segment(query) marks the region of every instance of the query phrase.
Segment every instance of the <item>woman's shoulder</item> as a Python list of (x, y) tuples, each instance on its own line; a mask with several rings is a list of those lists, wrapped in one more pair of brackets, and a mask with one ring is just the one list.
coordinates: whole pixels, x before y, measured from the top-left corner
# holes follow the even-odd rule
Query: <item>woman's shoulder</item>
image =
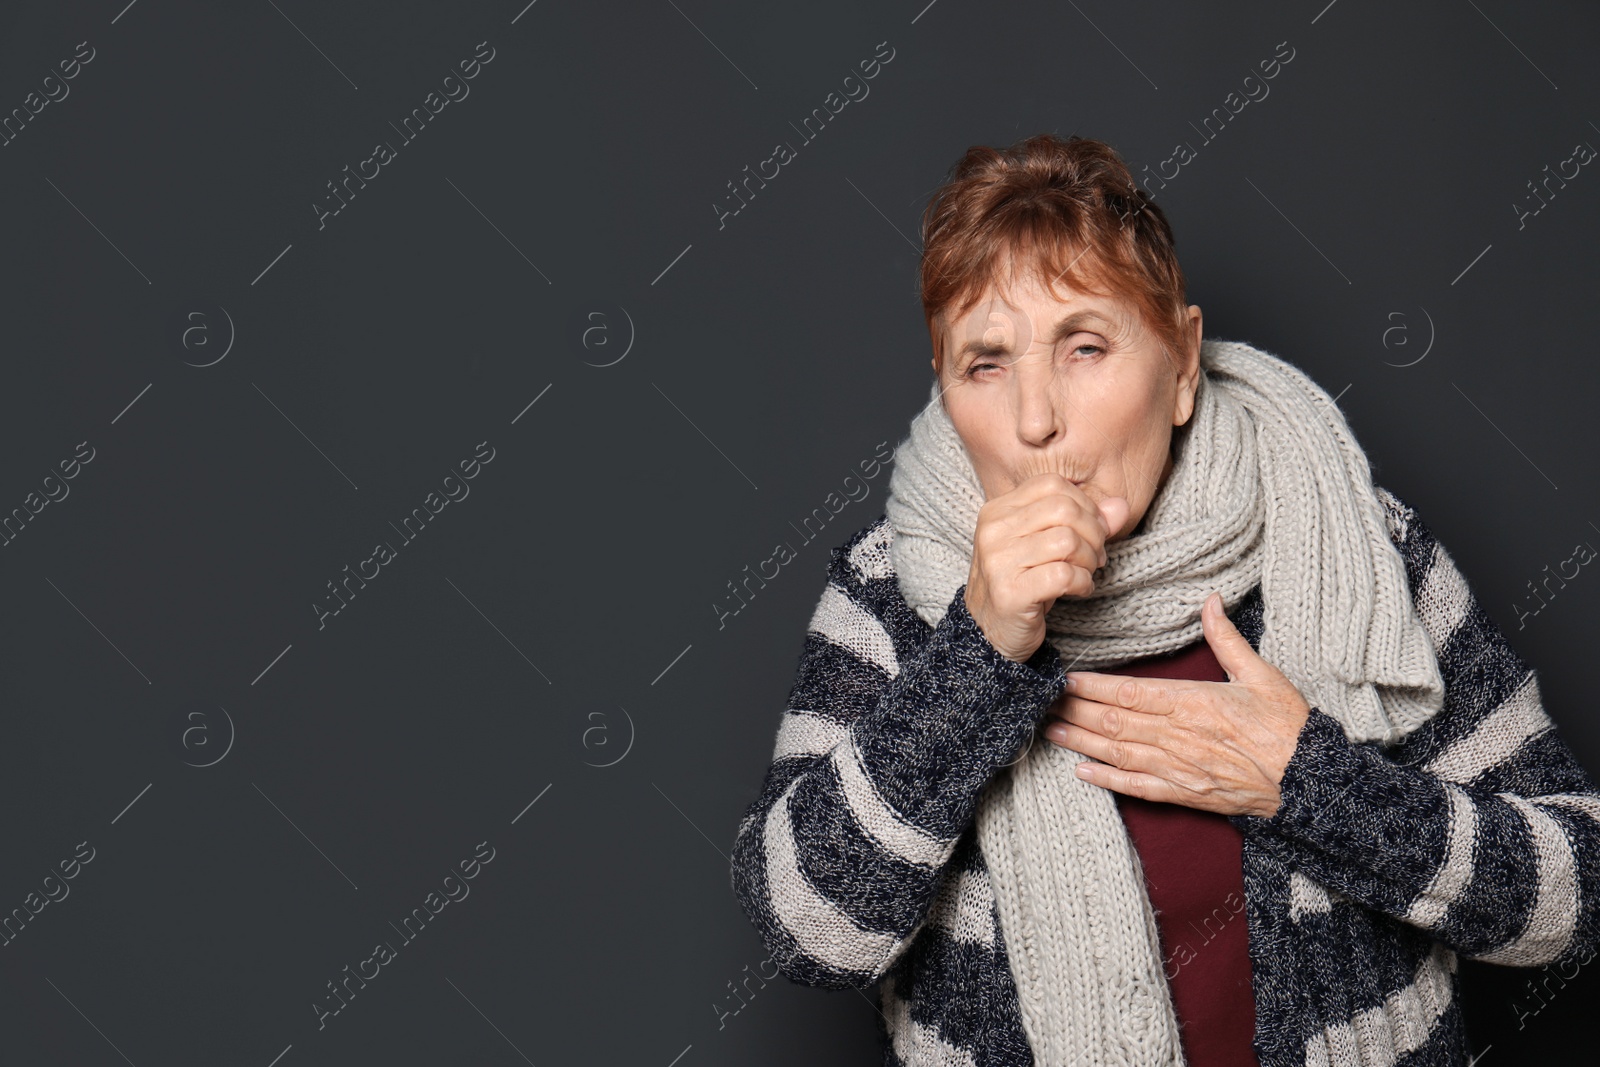
[(856, 531), (842, 544), (831, 550), (830, 565), (830, 576), (852, 587), (862, 587), (875, 580), (896, 577), (890, 552), (894, 534), (893, 526), (884, 512), (878, 517)]
[(1398, 544), (1403, 544), (1410, 531), (1410, 527), (1416, 516), (1415, 510), (1407, 503), (1387, 488), (1380, 485), (1374, 485), (1375, 493), (1379, 502), (1383, 508), (1390, 538)]
[(1390, 491), (1380, 488), (1377, 493), (1384, 506), (1392, 538), (1403, 561), (1413, 604), (1438, 656), (1448, 686), (1469, 670), (1476, 672), (1476, 685), (1486, 693), (1491, 689), (1509, 691), (1521, 685), (1532, 668), (1521, 658), (1477, 596), (1472, 585), (1453, 556), (1411, 504)]
[(872, 616), (897, 645), (920, 639), (930, 629), (909, 606), (901, 591), (891, 552), (895, 534), (894, 527), (885, 512), (859, 529), (841, 544), (832, 549), (828, 569), (828, 591), (824, 591), (823, 604), (832, 603), (840, 592), (855, 607)]
[[(1454, 562), (1413, 506), (1382, 486), (1374, 486), (1389, 530), (1389, 537), (1405, 563), (1405, 575), (1413, 597), (1419, 597), (1425, 588), (1430, 598), (1448, 597), (1452, 600), (1470, 600), (1470, 593)], [(1455, 615), (1466, 609), (1466, 605), (1450, 605)]]

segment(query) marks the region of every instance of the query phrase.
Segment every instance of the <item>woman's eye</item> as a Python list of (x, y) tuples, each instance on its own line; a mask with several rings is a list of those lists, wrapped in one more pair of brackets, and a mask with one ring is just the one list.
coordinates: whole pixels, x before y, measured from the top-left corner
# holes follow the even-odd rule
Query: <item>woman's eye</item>
[[(1106, 348), (1087, 342), (1074, 347), (1072, 351), (1074, 355), (1086, 360), (1095, 358), (1105, 353)], [(1000, 365), (990, 362), (980, 361), (970, 365), (963, 374), (968, 377), (974, 377), (984, 370), (993, 369), (1000, 369)], [(1086, 356), (1080, 355), (1085, 352), (1090, 354)]]

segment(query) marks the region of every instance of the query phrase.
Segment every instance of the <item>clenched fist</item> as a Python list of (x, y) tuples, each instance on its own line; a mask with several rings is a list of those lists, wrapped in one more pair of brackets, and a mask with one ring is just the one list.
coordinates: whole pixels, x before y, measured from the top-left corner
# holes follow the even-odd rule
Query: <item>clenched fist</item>
[(1128, 518), (1130, 504), (1119, 496), (1096, 504), (1080, 486), (1058, 473), (1041, 473), (1027, 479), (1008, 492), (987, 500), (979, 511), (965, 596), (967, 609), (993, 647), (1008, 659), (1025, 663), (1045, 640), (1046, 616), (1057, 599), (1064, 596), (1086, 597), (1095, 587), (1094, 571), (1106, 563), (1105, 540)]

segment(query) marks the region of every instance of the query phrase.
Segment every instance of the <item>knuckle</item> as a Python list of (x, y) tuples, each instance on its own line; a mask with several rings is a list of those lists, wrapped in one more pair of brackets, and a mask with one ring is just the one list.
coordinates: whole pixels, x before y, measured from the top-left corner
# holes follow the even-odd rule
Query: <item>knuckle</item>
[(1116, 738), (1121, 735), (1124, 725), (1124, 718), (1117, 709), (1108, 709), (1102, 716), (1101, 727), (1104, 734), (1109, 737)]
[(1143, 695), (1143, 687), (1137, 682), (1131, 679), (1126, 679), (1118, 685), (1115, 696), (1118, 705), (1125, 708), (1133, 708), (1137, 706)]

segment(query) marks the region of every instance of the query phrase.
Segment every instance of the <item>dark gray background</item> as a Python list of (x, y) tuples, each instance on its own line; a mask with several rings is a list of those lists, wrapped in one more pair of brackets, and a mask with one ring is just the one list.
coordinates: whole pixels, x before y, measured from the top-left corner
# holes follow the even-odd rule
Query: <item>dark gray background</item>
[[(1519, 628), (1529, 584), (1600, 533), (1595, 497), (1595, 249), (1600, 179), (1587, 168), (1519, 227), (1528, 183), (1600, 135), (1593, 5), (1463, 3), (1003, 4), (757, 5), (695, 1), (417, 4), (115, 0), (0, 8), (0, 113), (8, 113), (84, 40), (96, 55), (0, 154), (5, 387), (0, 399), (0, 513), (10, 513), (84, 440), (96, 456), (0, 553), (5, 846), (0, 913), (10, 913), (84, 840), (96, 856), (0, 953), (4, 1063), (875, 1064), (872, 994), (813, 991), (778, 980), (739, 1001), (731, 991), (766, 955), (730, 891), (726, 852), (763, 774), (830, 548), (881, 514), (887, 471), (725, 626), (713, 605), (879, 446), (898, 442), (927, 393), (929, 352), (916, 293), (919, 211), (963, 150), (1051, 130), (1107, 139), (1141, 174), (1188, 141), (1198, 153), (1160, 193), (1209, 336), (1248, 340), (1300, 365), (1337, 397), (1385, 484), (1420, 509), (1541, 682), (1549, 710), (1590, 768), (1600, 765), (1590, 669), (1600, 580), (1583, 573)], [(1469, 1024), (1489, 1064), (1552, 1055), (1598, 988), (1589, 970), (1521, 1028), (1511, 1002), (1531, 973), (1467, 965)], [(313, 1005), (482, 841), (496, 853), (470, 886), (320, 1031)], [(483, 40), (494, 60), (323, 229), (312, 206)], [(411, 545), (389, 531), (484, 440), (496, 457)], [(895, 57), (810, 144), (791, 129), (885, 40)], [(1295, 57), (1210, 144), (1194, 127), (1283, 42)], [(386, 538), (399, 557), (320, 630), (311, 604)], [(720, 230), (714, 205), (782, 140), (798, 157)]]

